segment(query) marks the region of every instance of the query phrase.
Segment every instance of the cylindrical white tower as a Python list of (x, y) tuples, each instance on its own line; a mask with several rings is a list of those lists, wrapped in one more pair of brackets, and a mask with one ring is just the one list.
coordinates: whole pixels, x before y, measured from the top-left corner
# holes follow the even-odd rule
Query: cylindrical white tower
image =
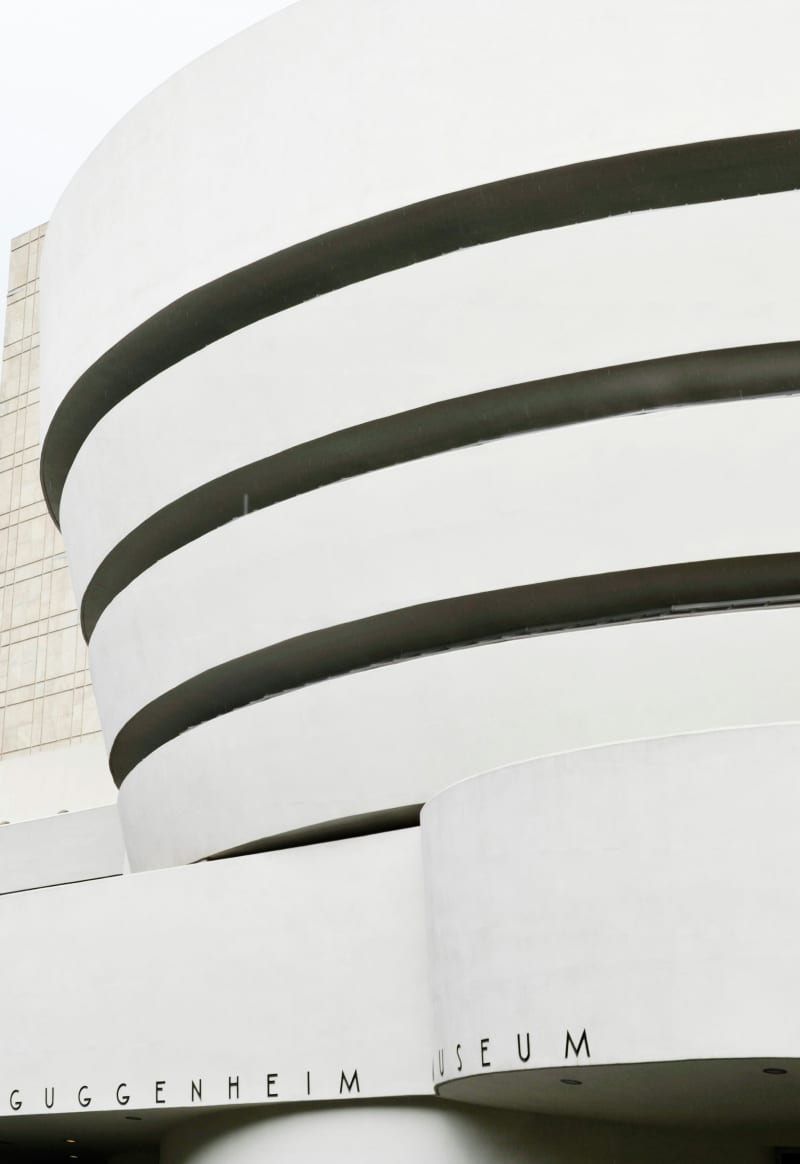
[[(657, 617), (787, 604), (799, 591), (795, 512), (800, 354), (795, 326), (800, 164), (792, 4), (667, 3), (647, 10), (629, 0), (561, 5), (307, 0), (226, 43), (153, 93), (110, 134), (73, 181), (52, 218), (43, 274), (44, 444), (42, 476), (51, 507), (64, 523), (107, 741), (134, 867), (171, 864), (378, 812), (410, 819), (417, 805), (451, 781), (513, 759), (626, 737), (794, 717), (780, 662), (792, 658), (793, 610), (653, 625)], [(606, 626), (551, 640), (540, 632)], [(758, 654), (773, 639), (771, 677)], [(713, 707), (699, 709), (698, 675)]]
[[(737, 942), (737, 854), (752, 838), (761, 875), (741, 914), (763, 945), (776, 941), (800, 900), (784, 888), (790, 862), (770, 863), (771, 838), (796, 814), (800, 560), (795, 502), (800, 484), (798, 9), (792, 1), (566, 0), (556, 6), (528, 0), (303, 0), (197, 61), (142, 102), (101, 144), (67, 189), (50, 222), (42, 274), (44, 490), (66, 537), (131, 867), (137, 872), (418, 826), (422, 804), (434, 1040), (432, 1086), (462, 1102), (626, 1121), (704, 1120), (687, 1090), (724, 1088), (736, 1101), (709, 1103), (708, 1120), (787, 1117), (795, 1094), (751, 1088), (753, 1074), (800, 1055), (800, 1033), (779, 1030), (800, 956), (793, 943), (768, 1007), (757, 998), (766, 961)], [(364, 1159), (386, 1138), (406, 1157), (435, 1124), (445, 1158), (464, 1159), (464, 1118), (420, 1094), (420, 1105), (309, 1113), (308, 1144), (361, 1143)], [(306, 1159), (291, 1118), (218, 1129), (201, 1151), (176, 1131), (166, 1162), (248, 1161), (275, 1144), (276, 1159)], [(548, 845), (578, 814), (585, 839), (579, 861)], [(542, 1053), (512, 1054), (531, 1008), (541, 1017)], [(527, 1159), (572, 1160), (585, 1150), (559, 1134)], [(648, 801), (664, 843), (652, 865), (641, 848)], [(600, 1158), (651, 1158), (625, 1138), (596, 1148)], [(736, 964), (718, 992), (704, 971), (728, 949)], [(594, 1096), (562, 1078), (565, 1059), (596, 1078)], [(763, 761), (767, 816), (745, 807)], [(583, 1060), (586, 1013), (606, 1048)], [(705, 838), (719, 819), (727, 830), (709, 870)], [(704, 938), (686, 944), (684, 903)], [(486, 1049), (507, 1026), (508, 1044), (494, 1061)], [(728, 769), (739, 800), (724, 806)], [(731, 1036), (736, 1004), (749, 1014)]]

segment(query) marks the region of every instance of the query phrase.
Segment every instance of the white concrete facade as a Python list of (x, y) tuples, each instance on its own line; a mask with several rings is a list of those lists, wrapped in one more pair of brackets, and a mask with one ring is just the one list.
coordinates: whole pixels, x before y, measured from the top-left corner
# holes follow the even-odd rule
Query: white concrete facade
[[(81, 785), (87, 812), (11, 826), (0, 838), (0, 926), (15, 953), (0, 973), (10, 1012), (0, 1056), (0, 1134), (25, 1158), (76, 1141), (79, 1159), (201, 1164), (327, 1160), (764, 1162), (800, 1142), (800, 1027), (794, 1017), (799, 962), (793, 848), (800, 738), (800, 546), (797, 541), (800, 336), (796, 335), (800, 143), (795, 4), (667, 0), (653, 10), (626, 0), (573, 0), (555, 7), (523, 0), (301, 0), (211, 52), (147, 97), (97, 148), (55, 207), (42, 262), (42, 488), (50, 512), (63, 528), (117, 804)], [(82, 946), (53, 976), (52, 947)]]

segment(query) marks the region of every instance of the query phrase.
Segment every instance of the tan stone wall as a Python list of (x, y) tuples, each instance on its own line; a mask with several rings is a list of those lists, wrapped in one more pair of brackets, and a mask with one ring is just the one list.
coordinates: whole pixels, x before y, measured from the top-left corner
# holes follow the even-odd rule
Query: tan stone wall
[(60, 535), (46, 510), (39, 483), (39, 394), (38, 269), (46, 227), (40, 226), (12, 240), (0, 394), (0, 758), (64, 746), (99, 734), (99, 724), (87, 666), (87, 652), (79, 627), (76, 605)]

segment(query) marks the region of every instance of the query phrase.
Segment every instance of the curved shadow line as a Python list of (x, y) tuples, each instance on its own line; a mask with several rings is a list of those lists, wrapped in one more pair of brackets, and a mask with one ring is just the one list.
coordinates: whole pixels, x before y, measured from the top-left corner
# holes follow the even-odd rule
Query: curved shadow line
[(266, 834), (254, 840), (211, 853), (201, 859), (213, 861), (322, 843), (419, 827), (422, 804), (416, 803), (333, 818), (281, 832)]
[(787, 394), (800, 391), (800, 340), (674, 356), (570, 374), (492, 389), (435, 403), (356, 425), (291, 447), (206, 482), (158, 510), (117, 543), (100, 564), (86, 587), (81, 604), (81, 625), (87, 642), (105, 608), (126, 586), (160, 560), (198, 538), (243, 515), (243, 498), (246, 494), (249, 513), (346, 478), (442, 452), (521, 433), (669, 407)]
[(331, 231), (265, 257), (188, 292), (150, 317), (100, 356), (75, 382), (58, 406), (42, 443), (41, 485), (51, 515), (58, 524), (62, 490), (71, 465), (90, 431), (111, 409), (146, 381), (200, 349), (250, 324), (341, 287), (465, 248), (524, 234), (637, 211), (780, 192), (800, 187), (800, 129), (686, 144), (573, 164), (505, 179), (427, 199)]
[(109, 766), (118, 787), (137, 764), (160, 747), (191, 728), (246, 705), (317, 682), (414, 657), (501, 640), (615, 623), (681, 616), (745, 606), (800, 603), (800, 552), (673, 564), (549, 581), (437, 600), (320, 629), (276, 643), (212, 667), (156, 697), (122, 726), (110, 751)]

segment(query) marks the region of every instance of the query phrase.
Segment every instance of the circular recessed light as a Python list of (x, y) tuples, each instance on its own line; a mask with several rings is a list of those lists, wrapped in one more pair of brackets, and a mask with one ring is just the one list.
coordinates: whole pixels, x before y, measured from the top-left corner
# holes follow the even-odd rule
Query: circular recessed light
[(560, 1081), (561, 1083), (566, 1085), (577, 1086), (582, 1085), (582, 1081), (572, 1078), (562, 1078)]
[(135, 1115), (125, 1115), (124, 1118), (131, 1121), (141, 1121), (143, 1118)]
[(785, 1075), (789, 1072), (787, 1070), (779, 1067), (770, 1067), (762, 1069), (764, 1074), (773, 1075)]
[(65, 1143), (70, 1144), (76, 1144), (77, 1142), (76, 1140), (71, 1138), (67, 1138), (66, 1140), (65, 1138)]

